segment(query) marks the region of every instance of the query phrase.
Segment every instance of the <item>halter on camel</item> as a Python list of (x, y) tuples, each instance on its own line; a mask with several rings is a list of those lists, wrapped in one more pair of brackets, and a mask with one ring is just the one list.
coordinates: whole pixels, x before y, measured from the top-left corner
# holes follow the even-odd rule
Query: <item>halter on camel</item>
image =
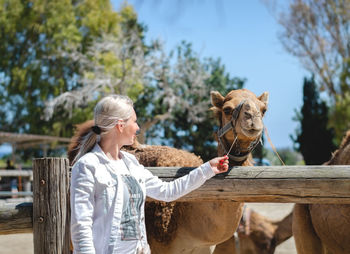
[[(242, 107), (246, 101), (244, 100), (233, 110), (232, 115), (230, 122), (225, 125), (217, 131), (218, 139), (221, 145), (225, 152), (229, 157), (231, 159), (236, 162), (241, 162), (245, 160), (248, 156), (250, 152), (254, 150), (254, 149), (260, 141), (261, 143), (262, 131), (261, 134), (255, 140), (251, 142), (248, 148), (245, 152), (243, 152), (237, 148), (237, 149), (234, 150), (234, 154), (230, 154), (232, 148), (236, 142), (237, 140), (237, 134), (235, 130), (236, 122), (241, 111)], [(232, 129), (235, 139), (228, 151), (224, 144), (223, 136), (229, 131), (231, 130)]]

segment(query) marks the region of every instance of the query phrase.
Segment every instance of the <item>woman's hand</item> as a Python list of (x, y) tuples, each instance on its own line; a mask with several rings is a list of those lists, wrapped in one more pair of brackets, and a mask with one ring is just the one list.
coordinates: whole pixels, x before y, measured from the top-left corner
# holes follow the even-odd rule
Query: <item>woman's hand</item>
[(209, 161), (211, 167), (214, 173), (217, 174), (227, 172), (229, 167), (228, 165), (229, 161), (228, 160), (228, 156), (226, 155), (222, 157), (216, 157)]

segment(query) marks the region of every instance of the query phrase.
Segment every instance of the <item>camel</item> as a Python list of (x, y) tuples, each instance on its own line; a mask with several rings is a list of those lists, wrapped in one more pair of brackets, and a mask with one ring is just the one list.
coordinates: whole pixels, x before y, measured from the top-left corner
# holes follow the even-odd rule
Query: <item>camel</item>
[[(293, 217), (293, 233), (295, 240), (297, 252), (299, 254), (346, 254), (350, 253), (350, 243), (349, 239), (350, 235), (350, 205), (326, 204), (297, 204), (294, 206)], [(350, 165), (350, 131), (347, 131), (338, 150), (333, 155), (331, 159), (323, 165)]]
[[(170, 253), (211, 253), (217, 244), (224, 242), (233, 236), (239, 224), (242, 215), (243, 207), (243, 203), (218, 201), (216, 202), (177, 202), (173, 210), (177, 210), (176, 215), (176, 229), (166, 241), (160, 241), (151, 235), (148, 238), (151, 248), (153, 254)], [(251, 152), (260, 140), (263, 129), (262, 117), (267, 109), (268, 99), (267, 91), (258, 97), (253, 93), (246, 89), (232, 90), (224, 97), (218, 92), (211, 92), (212, 111), (220, 123), (220, 127), (217, 138), (219, 143), (218, 148), (218, 157), (226, 154), (231, 150), (229, 154), (229, 161), (230, 167), (238, 165), (243, 166), (252, 165), (251, 156)]]
[[(243, 207), (244, 203), (216, 201), (218, 202), (178, 202), (158, 205), (159, 202), (147, 202), (146, 209), (146, 224), (149, 243), (153, 254), (174, 253), (212, 253), (216, 245), (226, 241), (232, 237), (238, 226), (242, 216)], [(246, 89), (232, 90), (224, 97), (218, 92), (211, 92), (212, 109), (220, 124), (220, 128), (217, 135), (218, 143), (218, 157), (228, 153), (230, 167), (235, 166), (252, 166), (251, 152), (259, 142), (263, 131), (263, 125), (262, 118), (267, 109), (268, 99), (268, 93), (264, 92), (259, 98), (253, 93)], [(71, 159), (74, 153), (74, 142), (79, 138), (79, 134), (69, 147), (68, 157)], [(152, 165), (140, 161), (140, 163), (146, 166), (161, 166), (156, 164)], [(176, 166), (198, 166), (200, 163), (196, 165), (180, 165), (177, 162)], [(176, 154), (176, 153), (162, 157), (166, 158), (170, 158)], [(135, 152), (136, 158), (138, 153), (136, 148)], [(81, 131), (80, 136), (84, 134)]]
[[(244, 221), (239, 226), (237, 230), (237, 236), (236, 234), (226, 241), (216, 246), (213, 254), (222, 254), (226, 253), (237, 254), (273, 254), (276, 247), (288, 239), (292, 236), (292, 213), (290, 213), (281, 220), (277, 221), (272, 220), (248, 208), (245, 208), (242, 218)], [(246, 220), (250, 221), (249, 226), (246, 226)]]

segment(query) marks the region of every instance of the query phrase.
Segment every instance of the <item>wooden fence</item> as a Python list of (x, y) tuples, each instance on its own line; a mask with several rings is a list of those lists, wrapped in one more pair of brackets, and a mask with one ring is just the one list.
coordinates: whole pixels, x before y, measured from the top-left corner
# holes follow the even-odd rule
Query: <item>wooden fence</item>
[[(9, 191), (11, 190), (5, 191), (1, 190), (0, 193), (0, 197), (22, 196), (32, 196), (31, 185), (31, 184), (33, 180), (33, 171), (27, 169), (23, 170), (19, 170), (9, 169), (11, 170), (5, 169), (0, 169), (0, 178), (1, 180), (5, 178), (17, 178), (18, 182), (17, 180), (16, 192)], [(11, 186), (6, 186), (9, 187)]]
[[(262, 166), (258, 167), (233, 167), (229, 173), (217, 176), (209, 180), (201, 187), (177, 201), (194, 202), (192, 201), (209, 202), (216, 199), (229, 202), (268, 202), (301, 203), (346, 204), (350, 204), (350, 166)], [(69, 181), (70, 169), (67, 158), (45, 158), (33, 160), (33, 203), (27, 203), (0, 208), (0, 234), (30, 232), (33, 228), (34, 244), (34, 250), (35, 254), (60, 253), (70, 253), (69, 246), (70, 235), (69, 230), (70, 211), (69, 204)], [(148, 168), (152, 173), (167, 181), (181, 176), (189, 172), (193, 168)]]

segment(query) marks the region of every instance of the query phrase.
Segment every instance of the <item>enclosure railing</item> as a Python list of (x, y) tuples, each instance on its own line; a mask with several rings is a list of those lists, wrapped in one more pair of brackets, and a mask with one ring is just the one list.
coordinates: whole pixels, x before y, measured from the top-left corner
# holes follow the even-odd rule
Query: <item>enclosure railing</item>
[[(180, 199), (179, 202), (187, 202), (198, 201), (205, 202), (215, 200), (238, 202), (262, 202), (297, 203), (346, 204), (350, 204), (350, 166), (262, 166), (258, 167), (233, 167), (228, 174), (219, 175), (207, 181), (203, 186)], [(33, 230), (34, 246), (34, 253), (38, 254), (45, 253), (70, 253), (70, 240), (69, 223), (70, 219), (69, 196), (69, 181), (70, 169), (67, 158), (43, 158), (33, 160), (33, 203), (24, 203), (0, 208), (0, 234), (19, 233)], [(164, 180), (172, 180), (188, 172), (191, 168), (149, 168), (151, 172)]]
[[(15, 191), (9, 189), (11, 188), (9, 181), (7, 184), (10, 185), (5, 187), (10, 190), (5, 191), (0, 188), (0, 199), (1, 197), (24, 196), (32, 196), (33, 194), (31, 190), (32, 183), (33, 179), (33, 172), (31, 168), (30, 169), (26, 168), (27, 169), (0, 169), (0, 183), (5, 182), (1, 180), (3, 180), (9, 178), (17, 178), (16, 188)], [(5, 186), (0, 186), (0, 187), (4, 187)]]

